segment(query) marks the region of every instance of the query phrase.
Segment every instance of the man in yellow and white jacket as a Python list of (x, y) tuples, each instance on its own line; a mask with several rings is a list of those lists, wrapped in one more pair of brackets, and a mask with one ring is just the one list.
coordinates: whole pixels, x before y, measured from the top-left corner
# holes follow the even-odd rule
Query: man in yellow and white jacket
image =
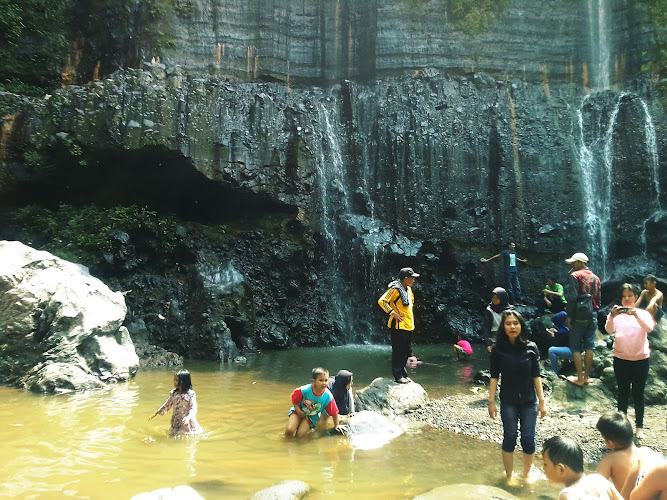
[(392, 372), (396, 382), (401, 383), (407, 383), (411, 381), (407, 376), (407, 372), (405, 368), (407, 360), (411, 353), (411, 336), (415, 326), (413, 310), (414, 298), (412, 290), (416, 277), (421, 276), (411, 268), (407, 267), (401, 269), (397, 280), (392, 281), (388, 286), (388, 290), (377, 300), (380, 306), (389, 316), (387, 326), (391, 332), (392, 354)]

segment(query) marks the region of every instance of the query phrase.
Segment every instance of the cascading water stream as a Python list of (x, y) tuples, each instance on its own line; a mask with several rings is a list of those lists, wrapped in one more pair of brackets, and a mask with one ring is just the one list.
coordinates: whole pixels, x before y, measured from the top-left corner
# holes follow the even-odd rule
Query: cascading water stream
[[(607, 124), (603, 129), (604, 135), (598, 139), (592, 139), (588, 145), (585, 139), (585, 129), (582, 111), (589, 100), (590, 96), (584, 98), (577, 114), (580, 131), (579, 160), (583, 192), (586, 232), (588, 236), (590, 257), (597, 265), (603, 279), (607, 276), (608, 261), (612, 230), (612, 190), (614, 175), (614, 132), (621, 104), (629, 101), (627, 93), (620, 93), (616, 99)], [(648, 202), (652, 211), (660, 210), (659, 162), (655, 131), (649, 111), (644, 101), (636, 97), (644, 112), (645, 119), (644, 128), (648, 174), (651, 178), (652, 192)], [(646, 255), (646, 243), (645, 228), (641, 232), (641, 243), (643, 254)], [(596, 146), (600, 142), (597, 155), (602, 155), (599, 162), (596, 158)], [(596, 168), (601, 162), (601, 169)]]
[[(649, 172), (654, 190), (654, 196), (652, 202), (652, 209), (655, 211), (660, 210), (661, 206), (660, 201), (661, 192), (660, 191), (659, 168), (659, 160), (655, 129), (647, 105), (642, 99), (638, 99), (641, 105), (645, 116), (645, 126), (644, 126), (647, 151)], [(647, 219), (642, 226), (641, 237), (641, 241), (644, 257), (647, 253), (646, 223), (650, 219)]]
[(652, 202), (652, 207), (655, 211), (660, 209), (660, 198), (661, 196), (659, 174), (659, 160), (655, 129), (646, 103), (642, 99), (638, 99), (641, 105), (645, 115), (645, 138), (647, 150), (649, 171), (654, 189), (654, 196)]
[(589, 25), (591, 60), (591, 68), (593, 85), (595, 89), (600, 90), (610, 89), (611, 84), (610, 68), (611, 58), (610, 45), (608, 39), (608, 15), (606, 3), (609, 0), (588, 0)]
[(586, 143), (584, 133), (583, 115), (582, 110), (589, 96), (586, 96), (577, 112), (577, 116), (580, 130), (579, 163), (583, 191), (584, 209), (584, 222), (589, 241), (588, 244), (589, 258), (600, 262), (602, 274), (604, 277), (606, 267), (608, 243), (608, 224), (603, 221), (601, 215), (605, 212), (601, 208), (601, 198), (597, 192), (599, 184), (596, 178), (597, 167), (593, 151)]
[(318, 121), (321, 127), (322, 143), (318, 150), (317, 170), (319, 179), (319, 185), (321, 196), (321, 207), (322, 229), (333, 263), (337, 259), (338, 253), (337, 245), (338, 241), (338, 230), (339, 218), (341, 214), (349, 211), (349, 198), (343, 161), (343, 155), (339, 140), (341, 133), (336, 127), (337, 119), (335, 115), (337, 109), (334, 103), (329, 109), (324, 103), (320, 102), (317, 107), (318, 113)]

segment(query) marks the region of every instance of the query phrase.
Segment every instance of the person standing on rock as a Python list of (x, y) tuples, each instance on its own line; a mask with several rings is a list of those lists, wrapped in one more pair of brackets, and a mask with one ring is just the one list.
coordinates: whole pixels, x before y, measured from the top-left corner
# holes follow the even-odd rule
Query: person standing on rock
[(618, 410), (626, 414), (631, 392), (635, 411), (636, 437), (641, 440), (644, 436), (643, 429), (644, 407), (644, 393), (650, 365), (650, 350), (648, 338), (648, 334), (653, 331), (656, 325), (652, 315), (648, 311), (634, 307), (637, 300), (637, 291), (632, 284), (626, 283), (621, 286), (621, 306), (614, 305), (610, 312), (605, 325), (606, 332), (615, 335), (613, 351), (614, 356), (613, 367), (618, 387)]
[[(570, 277), (567, 284), (568, 290), (566, 294), (567, 300), (568, 326), (570, 330), (570, 346), (573, 361), (577, 373), (576, 377), (572, 376), (567, 378), (569, 382), (580, 387), (589, 383), (595, 344), (595, 334), (597, 327), (597, 312), (600, 306), (600, 280), (587, 266), (589, 259), (584, 253), (578, 252), (564, 262), (571, 266)], [(582, 363), (582, 352), (584, 352), (584, 359)]]
[(513, 475), (514, 451), (520, 428), (520, 440), (523, 453), (523, 477), (526, 482), (532, 481), (529, 475), (532, 468), (536, 446), (535, 441), (535, 432), (537, 416), (544, 417), (547, 413), (540, 373), (539, 352), (536, 344), (528, 340), (528, 331), (524, 320), (520, 313), (515, 310), (505, 310), (501, 316), (501, 324), (497, 333), (497, 342), (492, 349), (490, 359), (490, 381), (488, 405), (488, 413), (492, 419), (497, 416), (498, 411), (495, 399), (499, 381), (502, 376), (502, 383), (500, 393), (500, 414), (503, 426), (502, 459), (505, 471), (507, 486), (518, 487), (518, 482)]
[(412, 290), (416, 277), (421, 276), (409, 267), (404, 267), (399, 272), (398, 279), (389, 283), (387, 291), (379, 298), (378, 303), (383, 310), (389, 315), (387, 326), (391, 333), (392, 357), (392, 373), (396, 382), (401, 383), (407, 383), (412, 381), (407, 375), (406, 363), (411, 353), (411, 340), (415, 326), (413, 310), (414, 298)]
[(524, 305), (524, 300), (522, 295), (518, 272), (517, 262), (528, 263), (527, 259), (522, 259), (517, 256), (515, 249), (516, 247), (514, 242), (510, 242), (507, 249), (489, 258), (481, 258), (480, 262), (487, 263), (501, 256), (504, 264), (505, 284), (509, 297), (509, 303), (520, 307)]

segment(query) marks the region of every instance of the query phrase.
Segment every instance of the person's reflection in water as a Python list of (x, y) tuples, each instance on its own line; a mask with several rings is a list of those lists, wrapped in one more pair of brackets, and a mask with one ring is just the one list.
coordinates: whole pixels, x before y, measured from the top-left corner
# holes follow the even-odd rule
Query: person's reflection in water
[(458, 373), (458, 377), (459, 383), (463, 383), (467, 384), (473, 382), (473, 365), (465, 365), (460, 368)]

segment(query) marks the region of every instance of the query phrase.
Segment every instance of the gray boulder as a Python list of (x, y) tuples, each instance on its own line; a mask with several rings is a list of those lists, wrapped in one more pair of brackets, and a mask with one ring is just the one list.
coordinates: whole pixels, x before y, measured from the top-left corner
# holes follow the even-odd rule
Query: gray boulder
[(257, 492), (251, 496), (251, 500), (297, 500), (303, 497), (310, 489), (308, 484), (304, 482), (296, 480), (287, 480), (281, 483)]
[(47, 252), (39, 251), (15, 241), (0, 241), (0, 344), (3, 354), (0, 360), (0, 383), (15, 385), (41, 392), (51, 392), (63, 390), (82, 390), (102, 387), (107, 383), (127, 380), (136, 374), (139, 361), (127, 329), (121, 326), (127, 311), (122, 293), (112, 291), (98, 279), (91, 276), (85, 267), (61, 259)]
[(152, 491), (152, 492), (141, 493), (131, 497), (131, 500), (203, 500), (203, 497), (198, 494), (194, 489), (188, 486), (178, 486), (174, 488), (164, 488)]
[(379, 412), (385, 415), (401, 415), (420, 408), (428, 402), (428, 395), (422, 386), (413, 382), (406, 384), (400, 384), (388, 379), (380, 378), (375, 378), (370, 385), (356, 392), (356, 406), (358, 410), (369, 410)]
[(448, 499), (455, 500), (465, 499), (470, 500), (515, 500), (519, 498), (499, 488), (491, 486), (466, 484), (457, 484), (438, 487), (426, 493), (416, 496), (413, 500), (444, 500)]

